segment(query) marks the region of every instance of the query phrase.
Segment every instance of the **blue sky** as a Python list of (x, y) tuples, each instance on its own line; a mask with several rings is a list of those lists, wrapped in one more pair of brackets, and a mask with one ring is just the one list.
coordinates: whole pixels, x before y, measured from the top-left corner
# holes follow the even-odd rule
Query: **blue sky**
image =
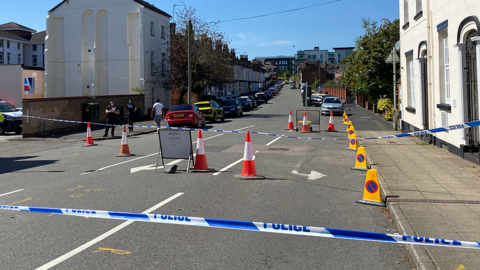
[[(361, 26), (362, 17), (370, 18), (375, 21), (379, 21), (384, 18), (392, 20), (399, 19), (399, 1), (389, 0), (341, 0), (341, 1), (321, 6), (254, 19), (226, 22), (220, 24), (221, 30), (227, 34), (231, 42), (230, 47), (236, 49), (237, 54), (247, 54), (250, 60), (258, 56), (294, 55), (297, 50), (312, 49), (316, 46), (330, 50), (334, 47), (345, 47), (354, 46), (354, 39), (363, 33)], [(331, 0), (305, 0), (301, 1), (281, 0), (274, 1), (254, 0), (231, 1), (227, 0), (184, 0), (185, 5), (195, 7), (198, 15), (209, 21), (225, 20), (259, 15), (278, 12), (333, 1)], [(41, 31), (46, 29), (46, 18), (48, 10), (58, 4), (62, 0), (0, 0), (0, 24), (13, 21), (34, 29)], [(170, 14), (173, 12), (173, 5), (182, 3), (178, 0), (146, 0)]]

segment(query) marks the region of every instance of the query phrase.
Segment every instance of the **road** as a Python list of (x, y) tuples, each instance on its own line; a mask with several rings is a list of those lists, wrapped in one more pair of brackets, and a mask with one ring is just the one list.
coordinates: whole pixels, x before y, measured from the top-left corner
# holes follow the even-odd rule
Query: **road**
[[(82, 143), (68, 141), (60, 142), (53, 140), (11, 142), (19, 148), (19, 156), (0, 155), (0, 204), (150, 213), (251, 221), (293, 224), (386, 233), (392, 233), (396, 230), (386, 214), (381, 208), (354, 203), (363, 195), (364, 172), (350, 170), (355, 161), (355, 152), (346, 151), (347, 141), (318, 141), (281, 138), (252, 134), (252, 140), (257, 171), (266, 180), (242, 180), (232, 177), (241, 172), (242, 163), (233, 164), (243, 157), (245, 134), (203, 132), (205, 148), (209, 167), (219, 170), (231, 167), (220, 173), (186, 173), (187, 162), (181, 161), (175, 174), (155, 173), (154, 167), (159, 146), (157, 133), (143, 135), (129, 139), (129, 149), (137, 156), (126, 158), (116, 157), (119, 152), (119, 140), (99, 141), (96, 147), (81, 147)], [(2, 220), (0, 255), (2, 269), (230, 269), (412, 269), (407, 252), (402, 245), (372, 242), (265, 233), (235, 230), (99, 219), (46, 214), (15, 212), (0, 212)], [(229, 119), (206, 127), (227, 130), (248, 130), (295, 136), (347, 137), (340, 117), (335, 117), (336, 133), (327, 133), (328, 117), (322, 117), (321, 132), (303, 134), (286, 131), (289, 110), (302, 110), (300, 92), (285, 86), (278, 96), (254, 111), (245, 113), (244, 117)], [(360, 128), (378, 130), (387, 126), (366, 111), (356, 108), (351, 117), (365, 122)], [(325, 176), (311, 181), (306, 177), (313, 170)], [(6, 142), (0, 142), (0, 147), (7, 147)], [(197, 134), (192, 132), (193, 142)]]

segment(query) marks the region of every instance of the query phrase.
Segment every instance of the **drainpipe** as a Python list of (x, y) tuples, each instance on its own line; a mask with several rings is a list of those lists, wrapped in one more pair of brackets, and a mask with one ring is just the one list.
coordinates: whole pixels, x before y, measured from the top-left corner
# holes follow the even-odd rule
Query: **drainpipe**
[(427, 41), (429, 47), (431, 47), (427, 49), (428, 57), (427, 67), (428, 69), (428, 91), (431, 97), (432, 97), (429, 108), (430, 112), (429, 111), (430, 119), (434, 120), (429, 122), (429, 130), (432, 122), (433, 122), (433, 127), (436, 127), (436, 123), (435, 112), (436, 108), (435, 103), (435, 95), (433, 79), (434, 81), (434, 75), (432, 72), (432, 68), (434, 67), (433, 62), (432, 51), (433, 53), (434, 48), (431, 36), (432, 36), (432, 26), (431, 28), (432, 13), (430, 10), (430, 0), (427, 0), (427, 32), (428, 30)]

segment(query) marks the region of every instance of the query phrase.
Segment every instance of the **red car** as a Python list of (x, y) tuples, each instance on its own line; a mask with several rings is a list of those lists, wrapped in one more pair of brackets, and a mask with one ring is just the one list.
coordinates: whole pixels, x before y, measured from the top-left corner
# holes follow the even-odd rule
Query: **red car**
[(188, 104), (183, 105), (176, 105), (171, 107), (165, 116), (165, 120), (166, 120), (169, 126), (192, 126), (196, 128), (203, 127), (205, 126), (205, 118), (203, 114), (196, 105)]

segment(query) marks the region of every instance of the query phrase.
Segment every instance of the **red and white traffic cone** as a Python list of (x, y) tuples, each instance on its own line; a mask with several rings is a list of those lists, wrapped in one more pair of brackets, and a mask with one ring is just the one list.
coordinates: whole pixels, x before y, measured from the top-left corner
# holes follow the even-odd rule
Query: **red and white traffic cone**
[(89, 122), (87, 125), (87, 135), (86, 144), (84, 146), (86, 147), (91, 146), (95, 146), (98, 144), (94, 144), (92, 136), (91, 127)]
[(197, 171), (206, 171), (210, 172), (211, 171), (215, 171), (214, 169), (210, 169), (207, 164), (206, 156), (204, 146), (203, 138), (202, 133), (200, 128), (198, 131), (197, 144), (195, 162), (194, 170)]
[(124, 157), (135, 156), (135, 154), (131, 154), (129, 150), (129, 144), (128, 146), (127, 136), (126, 127), (124, 124), (123, 128), (121, 144), (121, 147), (120, 154), (116, 156), (119, 157)]
[(310, 130), (307, 119), (306, 114), (306, 112), (304, 112), (303, 122), (302, 124), (302, 128), (301, 132), (303, 133), (310, 132)]
[(331, 132), (336, 132), (334, 125), (333, 112), (331, 112), (330, 115), (328, 130), (326, 131)]
[(289, 116), (288, 125), (286, 130), (293, 130), (295, 129), (294, 124), (292, 118), (292, 111), (290, 111)]
[(247, 131), (244, 154), (242, 172), (240, 175), (235, 175), (234, 177), (242, 179), (264, 179), (264, 177), (262, 176), (257, 175), (254, 159), (255, 159), (251, 140), (249, 131)]

